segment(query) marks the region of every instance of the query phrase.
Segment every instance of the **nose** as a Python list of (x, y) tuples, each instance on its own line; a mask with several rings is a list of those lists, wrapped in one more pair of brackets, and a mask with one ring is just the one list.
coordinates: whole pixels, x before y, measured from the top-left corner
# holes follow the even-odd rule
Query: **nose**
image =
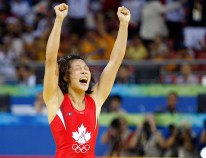
[(83, 74), (87, 74), (87, 71), (84, 70), (83, 69), (81, 73)]

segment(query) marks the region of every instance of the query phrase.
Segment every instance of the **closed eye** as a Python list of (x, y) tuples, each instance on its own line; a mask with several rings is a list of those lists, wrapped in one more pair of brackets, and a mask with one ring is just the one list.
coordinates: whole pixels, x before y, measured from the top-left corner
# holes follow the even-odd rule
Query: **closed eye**
[(89, 70), (89, 67), (87, 66), (84, 67), (85, 70)]

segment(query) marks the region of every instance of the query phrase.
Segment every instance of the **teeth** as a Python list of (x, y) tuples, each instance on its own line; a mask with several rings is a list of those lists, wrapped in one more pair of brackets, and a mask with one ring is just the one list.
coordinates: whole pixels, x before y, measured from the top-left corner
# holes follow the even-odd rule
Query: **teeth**
[(80, 82), (83, 83), (87, 83), (88, 79), (87, 77), (82, 77), (81, 79), (80, 77)]
[(79, 80), (86, 80), (87, 82), (88, 78), (87, 77), (83, 77)]

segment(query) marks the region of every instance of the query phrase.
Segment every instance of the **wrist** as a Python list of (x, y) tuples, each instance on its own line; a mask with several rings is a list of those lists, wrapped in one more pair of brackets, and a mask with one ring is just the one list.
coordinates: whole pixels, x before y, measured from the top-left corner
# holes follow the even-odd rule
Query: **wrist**
[(55, 22), (62, 23), (64, 19), (65, 18), (57, 17), (56, 16)]
[(120, 22), (120, 26), (123, 27), (128, 27), (129, 23), (127, 22)]

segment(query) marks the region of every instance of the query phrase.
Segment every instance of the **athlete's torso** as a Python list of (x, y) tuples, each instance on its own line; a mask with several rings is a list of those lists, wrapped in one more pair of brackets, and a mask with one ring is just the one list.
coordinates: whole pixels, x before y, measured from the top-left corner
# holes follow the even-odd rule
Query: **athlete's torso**
[(51, 130), (56, 143), (57, 148), (56, 153), (56, 157), (54, 158), (94, 158), (95, 156), (95, 149), (96, 139), (98, 131), (98, 127), (96, 109), (95, 103), (93, 99), (89, 96), (87, 94), (85, 97), (85, 110), (81, 111), (76, 110), (72, 105), (72, 104), (67, 94), (65, 94), (64, 97), (62, 104), (55, 117), (50, 124)]

